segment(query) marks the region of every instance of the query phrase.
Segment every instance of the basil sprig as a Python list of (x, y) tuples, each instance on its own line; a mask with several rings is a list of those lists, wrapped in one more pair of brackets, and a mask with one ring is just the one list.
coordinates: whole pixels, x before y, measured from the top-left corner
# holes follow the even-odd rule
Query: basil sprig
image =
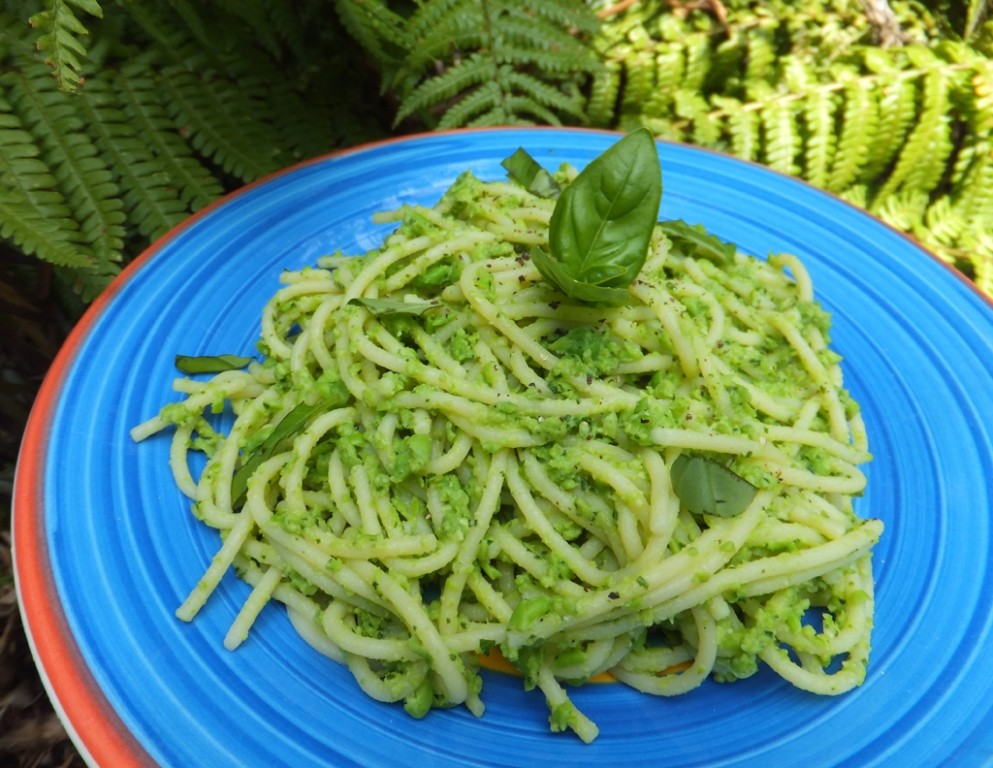
[(567, 295), (583, 301), (621, 305), (627, 298), (626, 288), (634, 281), (644, 264), (658, 215), (662, 191), (661, 172), (656, 144), (650, 132), (643, 128), (628, 134), (591, 162), (559, 195), (549, 223), (549, 253), (535, 246), (530, 253), (539, 272)]

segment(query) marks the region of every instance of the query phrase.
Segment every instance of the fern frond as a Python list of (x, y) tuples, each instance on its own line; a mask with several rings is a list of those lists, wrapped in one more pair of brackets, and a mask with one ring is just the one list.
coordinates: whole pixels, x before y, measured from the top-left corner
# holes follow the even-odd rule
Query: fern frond
[(963, 152), (969, 159), (961, 180), (955, 187), (953, 204), (956, 211), (966, 219), (986, 222), (993, 221), (993, 143), (988, 134), (981, 134), (974, 145), (969, 147), (967, 152)]
[(649, 114), (662, 114), (667, 104), (671, 104), (671, 92), (681, 86), (685, 79), (686, 68), (684, 51), (680, 48), (672, 50), (667, 48), (655, 52), (655, 77), (656, 91), (642, 107)]
[(120, 76), (113, 79), (113, 87), (117, 92), (121, 107), (126, 113), (136, 134), (143, 138), (148, 150), (155, 159), (158, 170), (176, 190), (178, 197), (193, 211), (199, 210), (223, 194), (224, 189), (220, 182), (194, 154), (192, 148), (181, 136), (173, 120), (166, 111), (161, 99), (161, 93), (153, 74), (139, 64), (133, 64), (122, 69)]
[(734, 155), (749, 160), (755, 160), (759, 157), (761, 144), (759, 114), (756, 109), (747, 109), (738, 99), (722, 96), (715, 96), (712, 100), (713, 104), (717, 107), (724, 126), (724, 141)]
[(49, 0), (48, 8), (33, 15), (28, 22), (40, 32), (37, 42), (38, 49), (47, 55), (46, 61), (50, 66), (60, 88), (69, 91), (77, 90), (82, 77), (83, 61), (86, 55), (86, 47), (80, 39), (89, 32), (75, 14), (74, 7), (98, 18), (103, 16), (102, 8), (96, 0)]
[(879, 75), (877, 90), (879, 95), (876, 100), (878, 115), (878, 125), (872, 153), (867, 159), (862, 171), (861, 179), (876, 179), (891, 166), (904, 144), (907, 136), (917, 117), (917, 108), (916, 99), (917, 89), (913, 77), (890, 70)]
[(988, 0), (968, 0), (968, 5), (966, 15), (966, 20), (962, 35), (963, 39), (968, 41), (976, 34), (985, 18), (988, 11)]
[(801, 143), (799, 130), (792, 102), (779, 97), (768, 102), (762, 110), (760, 119), (763, 138), (763, 162), (771, 168), (790, 175), (796, 175), (799, 170), (797, 162)]
[[(292, 3), (273, 3), (266, 0), (214, 0), (230, 19), (237, 19), (242, 22), (248, 33), (238, 30), (237, 38), (247, 37), (271, 56), (274, 61), (281, 59), (282, 41), (279, 34), (279, 30), (272, 22), (272, 8), (292, 6)], [(216, 32), (217, 28), (231, 26), (227, 18), (222, 18), (222, 23), (214, 22), (211, 26)], [(178, 0), (172, 0), (174, 5)]]
[(520, 16), (519, 11), (499, 14), (494, 36), (500, 41), (495, 52), (505, 58), (507, 54), (502, 52), (526, 52), (532, 56), (532, 63), (544, 72), (555, 73), (571, 73), (596, 71), (599, 67), (599, 60), (591, 54), (589, 48), (570, 32), (554, 25), (536, 25), (532, 18)]
[(243, 182), (253, 181), (274, 171), (286, 164), (279, 155), (273, 156), (273, 151), (281, 145), (271, 126), (253, 119), (254, 109), (239, 89), (239, 84), (206, 74), (202, 76), (177, 68), (170, 68), (164, 72), (158, 83), (167, 95), (165, 104), (177, 126), (187, 133), (192, 147)]
[(120, 265), (113, 263), (98, 263), (84, 269), (73, 269), (57, 268), (56, 273), (65, 284), (69, 285), (73, 292), (84, 305), (93, 301), (113, 280), (120, 272)]
[(750, 36), (747, 41), (747, 49), (744, 78), (746, 83), (757, 83), (771, 81), (775, 72), (777, 53), (776, 47), (771, 34), (766, 29), (762, 29)]
[(514, 93), (518, 97), (526, 98), (544, 107), (548, 115), (546, 122), (555, 125), (560, 124), (558, 114), (573, 115), (578, 121), (584, 118), (583, 101), (574, 94), (570, 94), (558, 89), (530, 74), (509, 68), (502, 75), (501, 80), (510, 92)]
[(539, 100), (529, 96), (521, 95), (508, 95), (501, 100), (502, 115), (498, 114), (491, 118), (493, 122), (487, 123), (479, 122), (478, 117), (474, 124), (480, 126), (489, 124), (506, 125), (515, 124), (524, 125), (528, 124), (561, 125), (559, 117)]
[(0, 186), (0, 237), (10, 242), (24, 254), (33, 255), (54, 265), (75, 268), (85, 268), (91, 264), (91, 260), (77, 247), (64, 239), (65, 231), (45, 215), (41, 214), (15, 190)]
[(531, 16), (539, 17), (551, 23), (557, 28), (565, 30), (574, 30), (580, 34), (591, 35), (595, 34), (601, 27), (601, 22), (597, 15), (591, 12), (586, 3), (577, 3), (572, 0), (530, 0), (523, 4), (526, 13)]
[(803, 125), (804, 129), (803, 152), (803, 177), (816, 186), (827, 187), (829, 174), (834, 159), (837, 142), (836, 127), (836, 110), (837, 102), (835, 92), (825, 89), (814, 89), (803, 104)]
[(924, 91), (922, 107), (892, 171), (878, 193), (878, 198), (885, 198), (899, 190), (924, 190), (929, 191), (935, 187), (945, 172), (947, 161), (954, 147), (951, 139), (949, 111), (949, 78), (942, 68), (934, 67), (925, 76), (923, 86)]
[(859, 80), (852, 79), (847, 82), (842, 90), (843, 104), (841, 111), (840, 135), (838, 139), (834, 161), (831, 166), (829, 175), (824, 185), (828, 190), (836, 192), (843, 190), (863, 178), (863, 170), (871, 157), (879, 130), (879, 121), (875, 93)]
[(963, 234), (969, 228), (969, 218), (965, 216), (954, 206), (950, 197), (945, 195), (934, 201), (930, 204), (919, 224), (915, 224), (915, 232), (919, 234), (922, 229), (926, 229), (926, 238), (921, 238), (927, 242), (935, 242), (944, 245), (953, 245), (960, 240)]
[(488, 81), (469, 93), (446, 111), (437, 124), (437, 130), (447, 130), (461, 126), (470, 124), (475, 120), (486, 114), (500, 114), (502, 94), (501, 90), (495, 81)]
[(108, 162), (124, 193), (123, 198), (128, 224), (149, 240), (157, 239), (189, 215), (190, 209), (169, 176), (162, 172), (162, 168), (118, 100), (111, 84), (120, 77), (113, 77), (94, 78), (80, 95), (78, 107), (89, 127), (88, 131)]
[(872, 206), (873, 212), (885, 222), (898, 229), (908, 232), (912, 231), (917, 224), (922, 221), (930, 203), (929, 195), (921, 190), (911, 188), (881, 197), (877, 197)]
[(59, 190), (79, 227), (83, 242), (93, 255), (95, 264), (121, 261), (125, 231), (123, 225), (125, 219), (119, 189), (98, 150), (86, 133), (69, 97), (58, 89), (54, 81), (39, 73), (40, 64), (21, 70), (4, 73), (2, 83), (7, 87), (10, 103), (41, 149), (41, 156), (55, 179)]
[(341, 23), (355, 41), (388, 73), (402, 60), (404, 52), (414, 49), (416, 45), (408, 31), (406, 20), (390, 9), (383, 0), (334, 0), (335, 11)]
[(993, 57), (977, 61), (969, 84), (972, 92), (971, 107), (967, 116), (973, 133), (978, 136), (993, 134)]
[(438, 30), (442, 30), (441, 38), (470, 24), (479, 27), (481, 20), (481, 11), (478, 0), (433, 0), (433, 2), (420, 3), (407, 21), (406, 27), (408, 38), (417, 48), (428, 46)]
[(611, 124), (618, 109), (618, 97), (621, 91), (621, 64), (616, 61), (606, 61), (600, 71), (592, 76), (586, 107), (587, 117), (591, 125), (605, 127)]
[[(621, 110), (634, 112), (641, 111), (647, 114), (660, 114), (657, 110), (648, 111), (645, 106), (665, 87), (657, 82), (656, 74), (657, 68), (651, 52), (644, 50), (625, 54), (625, 80), (624, 97), (621, 106)], [(671, 99), (676, 85), (672, 83), (672, 91), (665, 89), (666, 95)]]
[(405, 100), (396, 114), (395, 125), (411, 115), (441, 103), (454, 97), (472, 87), (488, 81), (496, 82), (497, 64), (492, 58), (476, 53), (467, 58), (437, 77), (423, 81)]
[(711, 41), (710, 36), (702, 33), (690, 34), (685, 39), (683, 45), (685, 59), (681, 88), (702, 91), (710, 72), (712, 60), (711, 51)]
[(129, 3), (128, 8), (129, 20), (136, 24), (141, 33), (149, 39), (150, 43), (141, 58), (147, 67), (153, 66), (160, 70), (173, 66), (198, 72), (223, 69), (218, 47), (213, 45), (205, 45), (197, 39), (197, 34), (207, 34), (205, 30), (197, 31), (195, 21), (171, 18), (159, 4), (141, 3)]
[(689, 123), (692, 141), (703, 146), (715, 146), (718, 142), (721, 131), (721, 126), (711, 115), (710, 103), (698, 92), (690, 89), (680, 89), (675, 93), (674, 104), (674, 111), (676, 115)]
[(973, 268), (974, 273), (973, 277), (978, 288), (989, 296), (993, 296), (993, 229), (987, 225), (986, 228), (977, 228), (977, 231), (970, 233), (969, 239), (965, 244), (969, 249), (970, 256), (969, 263)]
[[(416, 114), (439, 126), (452, 127), (489, 120), (505, 123), (560, 123), (564, 118), (582, 121), (583, 114), (576, 86), (577, 78), (590, 76), (601, 71), (602, 65), (592, 50), (577, 34), (586, 29), (595, 29), (598, 23), (589, 7), (564, 0), (516, 2), (505, 0), (433, 0), (419, 4), (409, 22), (411, 49), (392, 79), (401, 99), (394, 126)], [(495, 102), (490, 87), (480, 90), (478, 86), (487, 81), (495, 82), (501, 93)], [(456, 109), (459, 100), (472, 98), (470, 102)]]

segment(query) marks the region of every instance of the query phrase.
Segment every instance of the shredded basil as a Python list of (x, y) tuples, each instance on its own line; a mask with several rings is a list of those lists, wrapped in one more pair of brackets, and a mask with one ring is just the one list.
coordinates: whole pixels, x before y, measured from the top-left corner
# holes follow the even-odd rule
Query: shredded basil
[(244, 457), (241, 464), (233, 476), (231, 486), (231, 494), (234, 508), (242, 506), (245, 500), (248, 480), (259, 466), (274, 455), (277, 449), (282, 442), (298, 433), (317, 416), (333, 407), (327, 400), (313, 405), (305, 403), (298, 404), (283, 417), (268, 436), (251, 455)]
[(184, 374), (218, 373), (243, 368), (251, 362), (254, 358), (227, 354), (212, 356), (190, 356), (176, 354), (175, 359), (175, 367)]
[(395, 299), (379, 299), (356, 297), (349, 302), (360, 304), (368, 309), (376, 316), (383, 316), (404, 314), (409, 315), (423, 315), (426, 311), (440, 306), (440, 302), (435, 301), (429, 302), (411, 302)]

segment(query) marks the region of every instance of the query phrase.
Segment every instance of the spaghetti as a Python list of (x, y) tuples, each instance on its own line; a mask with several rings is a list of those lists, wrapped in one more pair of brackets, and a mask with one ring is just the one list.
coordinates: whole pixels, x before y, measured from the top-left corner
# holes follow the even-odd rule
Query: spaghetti
[[(572, 730), (588, 743), (598, 728), (572, 704), (565, 687), (604, 673), (643, 692), (665, 696), (688, 692), (709, 677), (727, 682), (752, 675), (763, 662), (800, 689), (831, 695), (859, 686), (865, 675), (873, 616), (872, 550), (882, 523), (856, 517), (851, 502), (866, 486), (859, 466), (870, 458), (858, 407), (843, 387), (839, 358), (829, 347), (829, 317), (814, 299), (809, 275), (794, 256), (755, 259), (737, 252), (723, 264), (657, 227), (646, 262), (623, 307), (591, 305), (568, 299), (542, 278), (526, 254), (545, 243), (553, 203), (509, 182), (483, 182), (466, 172), (433, 207), (409, 206), (379, 218), (398, 225), (379, 248), (359, 257), (327, 256), (314, 268), (288, 273), (262, 316), (261, 361), (202, 380), (177, 380), (182, 399), (132, 431), (136, 441), (173, 426), (170, 466), (199, 519), (221, 532), (222, 547), (177, 614), (190, 621), (230, 567), (253, 587), (224, 642), (231, 649), (243, 642), (258, 612), (273, 599), (283, 604), (305, 640), (349, 668), (364, 691), (379, 701), (400, 702), (417, 718), (433, 707), (462, 704), (482, 715), (480, 658), (496, 649), (547, 697), (552, 730)], [(729, 469), (757, 489), (745, 509), (726, 517), (691, 511), (674, 491), (671, 470), (680, 456), (703, 456)], [(188, 469), (194, 449), (208, 456), (198, 479)], [(227, 435), (212, 416), (223, 403), (231, 410)]]

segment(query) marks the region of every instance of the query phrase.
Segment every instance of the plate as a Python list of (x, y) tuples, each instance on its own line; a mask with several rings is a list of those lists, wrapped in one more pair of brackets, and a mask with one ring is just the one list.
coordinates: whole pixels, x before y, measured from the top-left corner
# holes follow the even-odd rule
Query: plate
[(57, 357), (33, 409), (16, 473), (14, 524), (17, 592), (36, 660), (57, 710), (91, 765), (234, 766), (533, 766), (546, 759), (560, 766), (972, 766), (993, 763), (993, 501), (993, 307), (967, 281), (900, 234), (856, 209), (800, 182), (728, 156), (674, 144), (660, 144), (664, 186), (662, 216), (700, 223), (752, 255), (791, 251), (808, 265), (818, 298), (834, 316), (833, 346), (843, 357), (847, 386), (862, 406), (875, 459), (868, 465), (869, 490), (856, 504), (859, 515), (884, 519), (887, 531), (875, 550), (878, 607), (869, 674), (861, 689), (835, 698), (799, 692), (767, 672), (729, 686), (710, 682), (686, 696), (660, 700), (614, 684), (592, 684), (575, 691), (575, 703), (599, 725), (601, 736), (588, 747), (569, 734), (549, 734), (543, 696), (524, 693), (517, 678), (487, 671), (484, 686), (485, 717), (476, 719), (463, 708), (435, 712), (415, 722), (398, 707), (373, 702), (358, 690), (349, 673), (299, 640), (281, 606), (267, 606), (243, 647), (228, 653), (221, 641), (249, 588), (229, 574), (194, 624), (183, 624), (173, 613), (217, 549), (216, 533), (194, 521), (167, 468), (167, 436), (136, 446), (127, 431), (172, 398), (173, 354), (253, 353), (261, 308), (277, 287), (281, 270), (302, 268), (329, 252), (359, 253), (377, 245), (388, 228), (372, 223), (372, 213), (407, 203), (430, 203), (466, 168), (486, 179), (505, 178), (499, 161), (522, 145), (547, 168), (566, 162), (582, 167), (619, 137), (609, 132), (556, 129), (498, 129), (423, 135), (368, 145), (302, 164), (232, 194), (178, 227), (136, 260), (91, 307)]

